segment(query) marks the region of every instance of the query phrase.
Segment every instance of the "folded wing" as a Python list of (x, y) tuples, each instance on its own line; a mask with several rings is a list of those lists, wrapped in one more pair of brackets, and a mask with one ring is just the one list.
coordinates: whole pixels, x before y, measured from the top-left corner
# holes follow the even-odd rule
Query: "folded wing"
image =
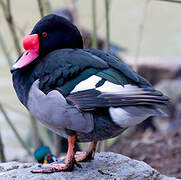
[(119, 92), (101, 92), (98, 87), (98, 89), (93, 89), (76, 92), (69, 95), (66, 99), (74, 104), (80, 109), (86, 111), (92, 109), (104, 107), (114, 107), (127, 106), (148, 105), (166, 105), (168, 101), (168, 98), (161, 93), (161, 92), (151, 89), (138, 88), (133, 90), (126, 89)]

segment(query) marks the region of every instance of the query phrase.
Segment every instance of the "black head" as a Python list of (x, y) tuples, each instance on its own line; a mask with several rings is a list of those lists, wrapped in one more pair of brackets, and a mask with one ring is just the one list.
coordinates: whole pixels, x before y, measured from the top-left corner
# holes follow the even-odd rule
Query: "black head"
[(83, 48), (83, 43), (82, 38), (79, 31), (75, 25), (74, 25), (69, 21), (63, 17), (54, 14), (50, 14), (50, 15), (44, 17), (36, 24), (31, 33), (32, 34), (38, 34), (39, 38), (39, 54), (42, 55), (46, 54), (56, 49), (71, 48)]
[(50, 52), (58, 49), (71, 48), (83, 48), (83, 43), (81, 35), (79, 31), (75, 25), (74, 25), (68, 20), (63, 17), (54, 14), (50, 14), (42, 18), (34, 27), (31, 33), (24, 38), (23, 43), (24, 49), (26, 50), (21, 56), (11, 69), (11, 73), (18, 69), (22, 68), (26, 66), (33, 61), (38, 57), (42, 57), (46, 55)]

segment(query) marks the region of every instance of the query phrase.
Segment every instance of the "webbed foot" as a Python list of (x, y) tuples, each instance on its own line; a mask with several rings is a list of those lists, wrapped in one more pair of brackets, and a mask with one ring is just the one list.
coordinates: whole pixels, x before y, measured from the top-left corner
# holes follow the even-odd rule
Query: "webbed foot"
[(75, 158), (76, 162), (89, 162), (94, 159), (96, 148), (97, 142), (94, 142), (93, 140), (89, 146), (87, 151), (85, 152), (78, 152), (75, 154)]
[(77, 165), (80, 169), (81, 167), (81, 165), (76, 162), (74, 158), (69, 162), (64, 164), (62, 163), (57, 163), (45, 164), (41, 165), (37, 168), (32, 170), (31, 172), (34, 173), (51, 173), (55, 172), (68, 171), (73, 171), (74, 167), (74, 165)]
[[(91, 142), (89, 146), (87, 151), (85, 152), (76, 152), (75, 157), (76, 162), (89, 162), (94, 159), (96, 148), (97, 142), (93, 142), (95, 141)], [(64, 161), (66, 158), (66, 156), (64, 156), (59, 159), (62, 161)]]

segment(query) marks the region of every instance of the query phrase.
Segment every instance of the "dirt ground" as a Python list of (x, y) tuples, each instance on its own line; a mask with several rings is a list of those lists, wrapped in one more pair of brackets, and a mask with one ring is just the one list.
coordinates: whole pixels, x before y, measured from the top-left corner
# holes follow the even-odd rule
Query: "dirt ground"
[(163, 135), (159, 133), (153, 133), (149, 130), (143, 133), (139, 132), (133, 134), (135, 135), (127, 137), (120, 136), (118, 140), (107, 150), (111, 151), (125, 155), (135, 159), (143, 161), (147, 163), (159, 171), (159, 172), (168, 176), (173, 176), (179, 178), (181, 178), (181, 131), (176, 132)]

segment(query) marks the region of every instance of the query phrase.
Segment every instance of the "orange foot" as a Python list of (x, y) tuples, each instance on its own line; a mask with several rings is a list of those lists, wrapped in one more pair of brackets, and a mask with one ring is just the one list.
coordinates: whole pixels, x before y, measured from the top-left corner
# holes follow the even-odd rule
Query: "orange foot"
[(88, 148), (87, 152), (77, 152), (75, 156), (76, 163), (77, 162), (89, 162), (94, 159), (96, 149), (97, 141), (92, 141), (94, 142), (91, 142)]
[[(97, 142), (91, 142), (88, 148), (87, 152), (76, 152), (75, 157), (76, 162), (89, 162), (94, 159), (95, 152), (96, 148)], [(61, 161), (66, 159), (66, 156), (62, 157), (60, 159)]]
[(89, 162), (94, 159), (94, 154), (91, 150), (91, 152), (77, 152), (75, 156), (76, 163), (77, 162)]
[(74, 167), (74, 164), (78, 166), (80, 169), (81, 167), (81, 165), (76, 162), (75, 159), (71, 161), (67, 164), (57, 164), (59, 163), (46, 164), (40, 165), (39, 168), (34, 169), (30, 172), (35, 173), (50, 173), (64, 171), (73, 171)]

